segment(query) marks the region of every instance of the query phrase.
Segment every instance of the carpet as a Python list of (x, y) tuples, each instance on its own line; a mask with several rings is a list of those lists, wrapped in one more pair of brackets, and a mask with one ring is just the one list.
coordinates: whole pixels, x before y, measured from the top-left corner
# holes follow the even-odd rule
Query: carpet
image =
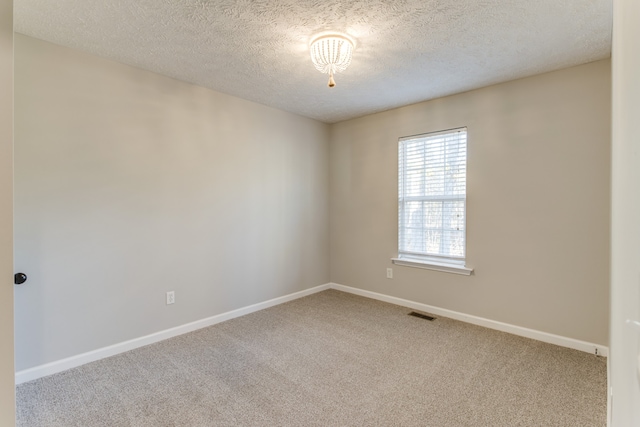
[(422, 426), (426, 427), (501, 426), (605, 426), (607, 395), (606, 359), (601, 357), (441, 317), (431, 321), (407, 315), (410, 309), (334, 290), (329, 290), (17, 386), (17, 426), (39, 427), (160, 426)]

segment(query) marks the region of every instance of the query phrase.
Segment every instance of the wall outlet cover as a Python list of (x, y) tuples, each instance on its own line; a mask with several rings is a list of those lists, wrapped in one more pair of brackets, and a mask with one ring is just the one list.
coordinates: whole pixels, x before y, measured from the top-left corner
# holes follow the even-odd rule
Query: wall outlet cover
[(174, 304), (175, 302), (175, 293), (174, 291), (170, 291), (166, 293), (166, 303), (167, 305)]

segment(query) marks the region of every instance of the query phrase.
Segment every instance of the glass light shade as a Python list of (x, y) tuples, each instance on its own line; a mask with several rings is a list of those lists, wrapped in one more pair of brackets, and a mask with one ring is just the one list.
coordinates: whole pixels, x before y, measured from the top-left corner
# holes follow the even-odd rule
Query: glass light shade
[(329, 87), (335, 86), (332, 74), (344, 71), (350, 64), (355, 44), (353, 40), (349, 36), (338, 33), (323, 33), (313, 38), (310, 43), (310, 53), (312, 61), (317, 70), (330, 75), (329, 82)]

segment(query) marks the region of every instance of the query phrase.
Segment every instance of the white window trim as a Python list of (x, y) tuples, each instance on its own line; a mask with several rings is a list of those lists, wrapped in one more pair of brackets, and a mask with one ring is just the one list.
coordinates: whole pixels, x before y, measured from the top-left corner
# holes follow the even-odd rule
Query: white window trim
[[(403, 201), (420, 200), (460, 200), (465, 202), (465, 225), (464, 229), (465, 233), (465, 238), (464, 255), (461, 257), (450, 257), (438, 255), (433, 255), (421, 253), (417, 254), (399, 251), (397, 258), (391, 258), (392, 263), (398, 265), (432, 270), (462, 275), (470, 275), (475, 270), (465, 265), (466, 255), (466, 193), (461, 197), (457, 195), (418, 196), (408, 197), (404, 196), (404, 190), (400, 188), (399, 192), (403, 195)], [(425, 134), (404, 137), (399, 139), (399, 143), (422, 136), (435, 136), (461, 130), (467, 131), (466, 126), (461, 128), (451, 129)], [(399, 219), (401, 214), (399, 211)]]
[(391, 258), (392, 263), (397, 265), (411, 267), (433, 270), (437, 271), (470, 276), (475, 269), (468, 267), (464, 264), (464, 259), (459, 262), (454, 261), (456, 260), (431, 259), (426, 257), (414, 258), (400, 257), (402, 258)]

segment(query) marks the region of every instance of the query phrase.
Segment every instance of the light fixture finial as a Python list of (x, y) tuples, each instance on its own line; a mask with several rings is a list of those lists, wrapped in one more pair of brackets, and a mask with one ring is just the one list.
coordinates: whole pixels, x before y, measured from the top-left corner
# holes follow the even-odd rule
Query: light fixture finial
[(335, 86), (335, 81), (333, 75), (333, 73), (330, 73), (328, 83), (328, 88), (329, 86), (331, 88)]

